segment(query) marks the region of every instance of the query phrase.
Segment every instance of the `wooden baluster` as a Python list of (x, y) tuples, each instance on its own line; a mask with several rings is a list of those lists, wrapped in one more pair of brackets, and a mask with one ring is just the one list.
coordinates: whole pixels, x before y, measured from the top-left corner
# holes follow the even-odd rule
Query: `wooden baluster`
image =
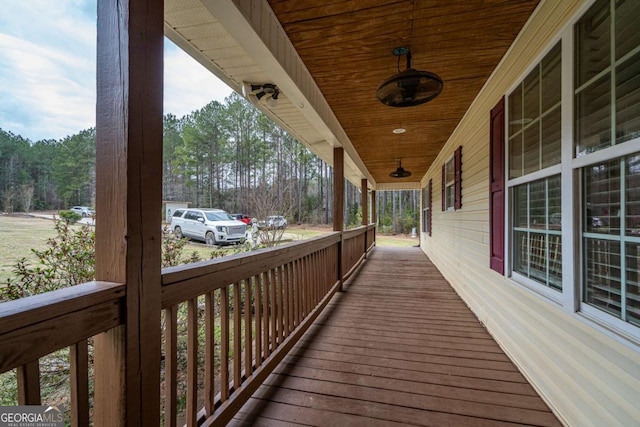
[(268, 271), (263, 274), (263, 288), (264, 292), (263, 297), (263, 314), (262, 312), (263, 320), (263, 340), (264, 358), (263, 360), (267, 358), (271, 353), (269, 342), (270, 341), (269, 334), (269, 280), (269, 276)]
[(20, 405), (41, 405), (40, 386), (40, 381), (39, 360), (35, 360), (17, 368), (18, 403)]
[(229, 396), (229, 331), (230, 327), (229, 322), (229, 309), (228, 286), (220, 288), (220, 293), (221, 301), (220, 305), (221, 325), (221, 365), (220, 370), (221, 398), (221, 402), (225, 402)]
[(215, 295), (213, 291), (205, 295), (205, 403), (205, 411), (207, 416), (210, 416), (215, 410), (215, 325)]
[(262, 353), (263, 352), (262, 345), (262, 306), (262, 274), (255, 276), (255, 329), (256, 345), (255, 349), (256, 359), (256, 368), (262, 365), (263, 356)]
[(165, 320), (166, 324), (165, 335), (165, 402), (164, 406), (165, 418), (165, 427), (176, 427), (177, 411), (177, 316), (178, 306), (175, 305), (165, 310)]
[(277, 335), (276, 326), (277, 316), (276, 309), (277, 311), (276, 300), (276, 290), (275, 279), (273, 270), (269, 270), (267, 274), (269, 278), (268, 283), (269, 283), (270, 301), (270, 329), (271, 349), (272, 353), (276, 349), (277, 345)]
[(88, 366), (88, 343), (86, 339), (75, 344), (70, 347), (70, 375), (71, 397), (71, 425), (76, 426), (89, 426), (89, 389)]
[(297, 327), (299, 323), (299, 309), (300, 305), (299, 300), (300, 292), (299, 285), (298, 260), (294, 260), (292, 264), (292, 273), (293, 281), (292, 279), (293, 291), (293, 306), (294, 318), (293, 322), (295, 327)]
[(198, 318), (197, 297), (188, 300), (187, 305), (187, 388), (186, 420), (187, 425), (196, 425), (197, 414), (198, 410), (197, 405), (197, 400), (198, 380), (197, 375), (198, 371), (197, 367), (198, 345)]
[(252, 291), (251, 293), (253, 278), (250, 278), (244, 281), (244, 326), (245, 348), (244, 354), (245, 362), (245, 377), (249, 378), (253, 371), (252, 338), (252, 304), (251, 299)]
[(276, 280), (275, 284), (277, 291), (277, 323), (276, 327), (277, 331), (277, 342), (281, 344), (285, 335), (283, 330), (284, 328), (284, 316), (283, 297), (284, 289), (283, 274), (282, 267), (278, 267), (273, 271), (276, 276)]
[(292, 330), (292, 316), (293, 312), (292, 295), (292, 286), (290, 274), (290, 263), (283, 266), (285, 288), (286, 292), (285, 293), (285, 306), (286, 310), (285, 321), (285, 335), (288, 337)]
[(233, 345), (234, 355), (233, 353), (234, 390), (237, 390), (240, 386), (242, 382), (241, 372), (242, 366), (241, 358), (242, 356), (242, 333), (241, 328), (242, 324), (241, 292), (241, 281), (237, 281), (233, 286), (233, 305), (234, 315), (233, 338), (234, 347)]

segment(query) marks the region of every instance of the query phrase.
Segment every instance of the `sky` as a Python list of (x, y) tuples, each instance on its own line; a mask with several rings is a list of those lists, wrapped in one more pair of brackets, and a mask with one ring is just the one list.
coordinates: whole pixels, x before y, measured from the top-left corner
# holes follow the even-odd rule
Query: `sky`
[[(96, 0), (0, 0), (0, 129), (32, 140), (55, 139), (59, 140), (95, 125), (96, 4)], [(214, 100), (222, 101), (233, 92), (230, 88), (171, 42), (165, 37), (164, 114), (171, 113), (180, 117), (200, 108)]]

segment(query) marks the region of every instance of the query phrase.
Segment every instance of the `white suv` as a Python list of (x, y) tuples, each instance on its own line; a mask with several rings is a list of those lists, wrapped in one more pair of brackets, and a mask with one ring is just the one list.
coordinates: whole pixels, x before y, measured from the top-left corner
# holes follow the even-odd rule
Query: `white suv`
[(246, 239), (246, 224), (234, 219), (226, 212), (222, 210), (216, 209), (200, 208), (202, 209), (180, 209), (176, 210), (171, 219), (171, 228), (174, 234), (177, 238), (188, 237), (195, 240), (203, 241), (208, 245), (221, 245), (243, 243)]

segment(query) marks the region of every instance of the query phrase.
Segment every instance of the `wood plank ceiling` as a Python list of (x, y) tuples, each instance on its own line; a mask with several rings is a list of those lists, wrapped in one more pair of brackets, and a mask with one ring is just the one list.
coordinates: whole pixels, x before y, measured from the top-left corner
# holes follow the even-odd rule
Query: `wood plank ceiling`
[[(269, 0), (270, 5), (376, 183), (396, 183), (421, 179), (537, 5), (539, 0)], [(413, 55), (412, 68), (434, 72), (444, 80), (444, 89), (436, 100), (415, 107), (397, 108), (385, 106), (376, 100), (376, 90), (383, 81), (407, 67), (404, 56), (399, 64), (391, 50), (400, 46), (409, 46)], [(414, 174), (408, 178), (392, 178), (388, 175), (397, 167), (396, 159), (402, 159), (402, 166)], [(398, 135), (391, 132), (397, 128), (405, 128), (406, 132)]]

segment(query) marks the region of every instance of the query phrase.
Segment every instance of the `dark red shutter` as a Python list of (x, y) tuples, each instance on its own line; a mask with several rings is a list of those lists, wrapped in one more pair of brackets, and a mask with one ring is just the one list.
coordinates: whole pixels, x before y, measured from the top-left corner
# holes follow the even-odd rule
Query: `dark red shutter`
[(442, 168), (442, 211), (445, 211), (446, 207), (445, 203), (446, 201), (446, 180), (445, 169), (445, 165), (443, 165)]
[(505, 154), (505, 125), (504, 96), (500, 101), (491, 111), (490, 150), (490, 198), (489, 202), (490, 230), (490, 268), (504, 275), (504, 230), (505, 224), (504, 211), (505, 191)]
[(427, 215), (428, 233), (429, 236), (432, 236), (432, 180), (429, 180), (428, 187), (428, 211)]
[(459, 146), (454, 155), (454, 174), (455, 178), (454, 195), (454, 209), (457, 210), (462, 208), (462, 190), (461, 186), (462, 182), (462, 146)]

